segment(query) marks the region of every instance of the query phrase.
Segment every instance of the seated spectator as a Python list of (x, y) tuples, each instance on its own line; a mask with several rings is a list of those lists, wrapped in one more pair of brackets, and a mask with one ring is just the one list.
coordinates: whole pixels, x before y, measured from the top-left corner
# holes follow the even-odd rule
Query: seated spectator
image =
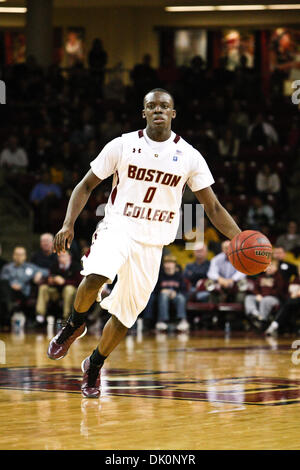
[(233, 159), (237, 158), (239, 154), (239, 150), (240, 142), (233, 134), (232, 130), (230, 128), (226, 128), (223, 132), (219, 140), (218, 141), (218, 148), (220, 156), (224, 157), (225, 158)]
[(58, 200), (62, 197), (62, 192), (60, 186), (56, 184), (51, 183), (50, 178), (50, 173), (47, 171), (43, 172), (41, 181), (34, 186), (31, 192), (30, 196), (30, 200), (33, 206), (35, 213), (35, 230), (38, 232), (47, 231), (48, 226), (49, 222), (49, 216), (51, 209), (56, 208)]
[(255, 230), (260, 230), (261, 225), (267, 224), (272, 226), (274, 223), (274, 211), (272, 207), (268, 204), (263, 202), (261, 198), (257, 196), (253, 197), (253, 198), (247, 214), (247, 224), (250, 229)]
[(263, 147), (267, 147), (278, 143), (278, 135), (276, 131), (272, 125), (265, 120), (262, 113), (258, 113), (256, 116), (254, 121), (248, 128), (247, 136), (250, 143), (257, 147), (261, 146)]
[(13, 261), (3, 266), (0, 275), (0, 309), (2, 318), (7, 321), (12, 311), (13, 303), (19, 301), (22, 306), (29, 297), (31, 293), (31, 283), (39, 284), (44, 276), (48, 275), (49, 271), (26, 261), (27, 254), (26, 249), (22, 246), (16, 246), (13, 252)]
[(40, 249), (31, 256), (31, 262), (40, 267), (50, 270), (52, 265), (57, 259), (57, 255), (53, 251), (53, 246), (54, 236), (50, 233), (45, 233), (40, 236)]
[(287, 228), (287, 232), (279, 236), (276, 241), (276, 246), (280, 246), (284, 248), (285, 251), (289, 251), (294, 253), (297, 257), (300, 253), (300, 233), (298, 233), (298, 226), (296, 221), (292, 220), (291, 219), (288, 223)]
[(197, 285), (199, 281), (207, 278), (207, 274), (210, 264), (209, 260), (207, 258), (207, 245), (199, 243), (195, 247), (194, 253), (195, 257), (195, 261), (186, 265), (183, 274), (184, 279), (188, 281), (190, 284), (189, 294), (198, 301), (205, 301), (209, 298), (209, 293), (205, 291), (197, 291)]
[(11, 135), (8, 140), (8, 144), (2, 151), (0, 155), (0, 167), (5, 167), (12, 171), (18, 171), (26, 169), (28, 165), (28, 159), (26, 151), (22, 148), (18, 146), (18, 139), (15, 135)]
[(276, 245), (274, 248), (273, 252), (273, 256), (274, 260), (277, 260), (278, 264), (278, 268), (286, 284), (286, 290), (291, 278), (292, 275), (297, 276), (297, 266), (293, 264), (288, 262), (285, 260), (286, 256), (286, 254), (285, 249), (281, 246)]
[(253, 294), (245, 296), (245, 312), (247, 316), (252, 317), (257, 321), (256, 326), (260, 326), (260, 322), (266, 322), (273, 308), (280, 305), (280, 301), (284, 297), (285, 291), (285, 287), (283, 278), (278, 269), (278, 263), (273, 260), (264, 273), (260, 274), (254, 281), (254, 285)]
[(186, 301), (184, 293), (184, 284), (182, 272), (178, 268), (176, 262), (176, 258), (170, 255), (166, 255), (163, 260), (163, 264), (158, 281), (157, 287), (158, 295), (158, 314), (156, 326), (156, 330), (167, 330), (168, 326), (170, 304), (173, 303), (176, 310), (176, 318), (179, 322), (176, 328), (179, 331), (186, 331), (189, 329), (189, 325), (186, 319)]
[(236, 270), (230, 262), (227, 256), (227, 253), (230, 243), (229, 239), (222, 242), (222, 252), (211, 259), (209, 269), (207, 275), (208, 279), (212, 282), (207, 283), (207, 288), (211, 294), (211, 301), (215, 303), (222, 302), (227, 302), (231, 301), (240, 302), (243, 300), (244, 296), (243, 292), (239, 292), (237, 283), (246, 278), (246, 275)]
[(67, 319), (71, 313), (74, 299), (76, 294), (76, 290), (81, 280), (80, 272), (81, 268), (79, 264), (73, 260), (70, 252), (67, 251), (58, 255), (57, 259), (51, 267), (49, 277), (47, 278), (47, 282), (39, 286), (36, 308), (36, 319), (38, 323), (43, 323), (46, 315), (49, 301), (57, 302), (59, 299), (63, 299), (63, 318)]
[(279, 329), (283, 326), (288, 323), (291, 319), (294, 313), (300, 313), (300, 266), (299, 264), (297, 277), (290, 281), (288, 289), (288, 298), (283, 304), (272, 322), (264, 334), (268, 335), (277, 335)]
[(256, 188), (259, 193), (264, 194), (278, 194), (281, 189), (281, 182), (279, 177), (277, 173), (273, 172), (268, 164), (264, 164), (261, 169), (257, 174), (256, 179)]

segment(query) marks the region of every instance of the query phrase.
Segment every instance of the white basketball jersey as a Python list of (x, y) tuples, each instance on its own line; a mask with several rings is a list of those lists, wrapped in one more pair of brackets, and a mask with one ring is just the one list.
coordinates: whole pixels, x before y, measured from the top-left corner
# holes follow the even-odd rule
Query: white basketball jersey
[(125, 134), (108, 143), (91, 164), (92, 171), (99, 179), (103, 180), (114, 174), (112, 189), (105, 211), (105, 216), (101, 224), (118, 224), (120, 228), (120, 238), (123, 230), (129, 231), (133, 239), (150, 245), (166, 245), (175, 240), (180, 218), (180, 209), (183, 191), (187, 183), (193, 192), (209, 187), (214, 181), (210, 171), (202, 155), (194, 148), (179, 136), (172, 132), (170, 138), (163, 142), (153, 142), (146, 134), (146, 129)]

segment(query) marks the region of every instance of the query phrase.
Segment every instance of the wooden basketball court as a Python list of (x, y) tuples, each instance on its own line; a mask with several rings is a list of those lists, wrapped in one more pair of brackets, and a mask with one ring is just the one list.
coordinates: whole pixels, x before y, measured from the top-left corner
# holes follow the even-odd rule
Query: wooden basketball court
[(102, 397), (97, 400), (82, 399), (80, 391), (81, 376), (80, 363), (94, 348), (97, 343), (97, 337), (89, 335), (74, 343), (67, 357), (59, 361), (50, 361), (46, 355), (48, 340), (46, 334), (1, 334), (2, 360), (4, 345), (6, 350), (6, 363), (0, 365), (0, 412), (1, 432), (0, 449), (105, 449), (109, 450), (142, 449), (300, 449), (300, 365), (292, 363), (292, 342), (297, 338), (271, 339), (241, 335), (225, 338), (223, 333), (218, 336), (215, 332), (214, 336), (177, 335), (171, 336), (127, 336), (107, 361), (103, 377)]

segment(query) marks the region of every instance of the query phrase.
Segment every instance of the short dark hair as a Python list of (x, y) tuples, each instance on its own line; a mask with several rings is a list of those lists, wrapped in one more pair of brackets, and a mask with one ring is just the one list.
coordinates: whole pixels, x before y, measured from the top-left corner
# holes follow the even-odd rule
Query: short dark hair
[(146, 93), (143, 99), (143, 104), (144, 106), (146, 96), (151, 93), (158, 92), (164, 93), (169, 95), (171, 98), (173, 102), (173, 107), (175, 103), (175, 102), (174, 98), (172, 94), (166, 90), (162, 88), (155, 88), (151, 90)]

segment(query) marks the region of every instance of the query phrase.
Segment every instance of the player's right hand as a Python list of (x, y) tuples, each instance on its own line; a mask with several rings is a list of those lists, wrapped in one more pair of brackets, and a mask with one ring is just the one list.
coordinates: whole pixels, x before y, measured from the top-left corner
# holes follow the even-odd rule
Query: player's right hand
[(65, 226), (63, 226), (61, 230), (57, 233), (54, 239), (53, 247), (53, 251), (59, 255), (61, 252), (65, 252), (67, 247), (69, 250), (74, 236), (74, 231), (73, 227)]

